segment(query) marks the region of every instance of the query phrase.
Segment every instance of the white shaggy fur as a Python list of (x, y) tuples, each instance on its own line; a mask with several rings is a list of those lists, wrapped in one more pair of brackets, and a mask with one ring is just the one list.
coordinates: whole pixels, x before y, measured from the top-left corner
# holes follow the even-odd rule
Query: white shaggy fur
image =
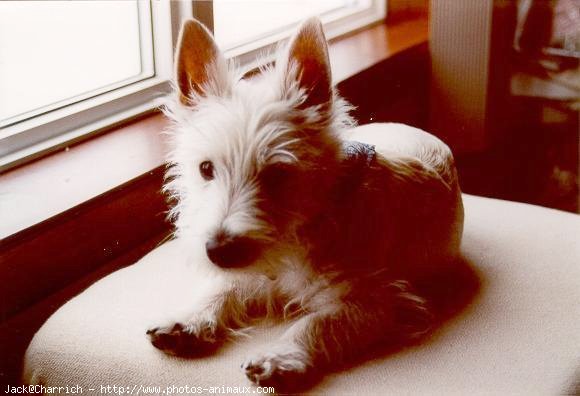
[[(419, 130), (397, 124), (355, 127), (347, 105), (332, 89), (326, 44), (319, 21), (308, 20), (279, 56), (274, 66), (263, 67), (259, 74), (247, 80), (225, 62), (206, 28), (192, 20), (183, 27), (178, 50), (175, 95), (168, 100), (164, 111), (172, 122), (170, 132), (173, 149), (169, 159), (166, 190), (175, 203), (170, 215), (176, 226), (175, 236), (191, 250), (192, 264), (205, 267), (214, 285), (206, 300), (177, 323), (167, 323), (147, 331), (154, 345), (169, 353), (190, 355), (216, 347), (229, 336), (241, 334), (256, 317), (282, 318), (293, 322), (276, 344), (248, 359), (242, 366), (250, 380), (259, 385), (275, 385), (280, 391), (291, 390), (300, 383), (306, 384), (328, 367), (398, 332), (409, 338), (424, 333), (428, 326), (414, 327), (397, 321), (398, 311), (412, 311), (415, 316), (429, 317), (424, 299), (414, 293), (407, 275), (456, 257), (463, 225), (461, 198), (451, 152), (441, 141)], [(380, 156), (362, 184), (354, 184), (365, 196), (380, 203), (376, 216), (384, 212), (399, 216), (406, 204), (415, 217), (378, 219), (357, 202), (353, 201), (372, 226), (385, 224), (384, 239), (361, 249), (376, 250), (381, 261), (385, 249), (391, 252), (387, 262), (342, 263), (325, 261), (326, 252), (318, 253), (316, 244), (324, 242), (325, 235), (340, 248), (352, 241), (331, 238), (337, 227), (346, 229), (353, 224), (333, 224), (332, 217), (350, 210), (351, 205), (332, 194), (333, 189), (350, 184), (339, 149), (341, 138), (374, 144)], [(252, 240), (264, 247), (257, 258), (240, 268), (218, 268), (204, 253), (208, 242), (220, 234)], [(290, 196), (297, 191), (302, 206), (291, 209), (269, 206), (263, 173), (279, 167), (294, 169), (300, 182), (284, 192)], [(408, 233), (407, 240), (395, 242), (392, 251), (379, 246), (397, 238), (400, 230)], [(325, 214), (334, 203), (323, 200), (336, 200), (347, 209)], [(200, 164), (211, 160), (211, 176), (200, 174)], [(309, 235), (318, 220), (325, 227)], [(293, 179), (282, 172), (274, 182)], [(319, 177), (314, 181), (308, 178), (309, 169)], [(382, 198), (382, 185), (391, 193)], [(358, 259), (352, 249), (345, 254)]]
[[(297, 126), (291, 122), (293, 110), (304, 101), (305, 90), (299, 87), (296, 79), (281, 74), (279, 68), (271, 67), (263, 68), (258, 82), (246, 83), (231, 65), (232, 70), (228, 75), (231, 96), (225, 98), (208, 94), (194, 112), (182, 105), (176, 95), (165, 103), (164, 112), (172, 121), (171, 133), (173, 149), (169, 157), (168, 183), (164, 187), (177, 202), (170, 213), (176, 224), (177, 236), (202, 241), (215, 231), (216, 225), (223, 225), (234, 233), (241, 233), (260, 229), (266, 225), (258, 221), (260, 214), (252, 205), (256, 192), (253, 177), (265, 163), (295, 161), (294, 155), (284, 148), (295, 141), (284, 139), (284, 135), (295, 130)], [(348, 114), (349, 105), (338, 97), (335, 102), (329, 130), (337, 134), (353, 126), (354, 122)], [(214, 183), (209, 186), (196, 170), (198, 163), (211, 157), (216, 163), (217, 176)], [(320, 121), (318, 113), (312, 109), (303, 112), (305, 124), (314, 124)], [(291, 73), (295, 76), (297, 72), (293, 67)], [(195, 231), (189, 227), (195, 223)]]

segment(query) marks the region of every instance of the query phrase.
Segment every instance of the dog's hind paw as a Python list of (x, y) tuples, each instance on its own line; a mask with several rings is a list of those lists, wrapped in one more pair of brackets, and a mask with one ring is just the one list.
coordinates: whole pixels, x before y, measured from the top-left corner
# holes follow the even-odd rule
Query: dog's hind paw
[(310, 360), (304, 352), (299, 350), (287, 350), (289, 351), (268, 352), (247, 360), (242, 366), (247, 378), (255, 384), (262, 387), (271, 386), (275, 388), (277, 393), (289, 393), (296, 392), (309, 387), (314, 382), (314, 370)]
[(222, 338), (215, 323), (209, 322), (189, 324), (176, 323), (171, 325), (149, 329), (146, 333), (152, 345), (168, 354), (185, 357), (205, 355), (215, 350), (219, 345), (222, 340)]

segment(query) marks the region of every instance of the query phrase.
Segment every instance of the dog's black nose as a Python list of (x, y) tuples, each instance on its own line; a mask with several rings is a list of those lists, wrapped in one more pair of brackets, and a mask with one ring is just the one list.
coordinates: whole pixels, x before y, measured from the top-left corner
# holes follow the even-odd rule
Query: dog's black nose
[(253, 240), (247, 237), (233, 236), (221, 232), (206, 242), (206, 252), (209, 259), (215, 264), (221, 267), (226, 268), (242, 267), (250, 264), (256, 257), (258, 253), (258, 244)]

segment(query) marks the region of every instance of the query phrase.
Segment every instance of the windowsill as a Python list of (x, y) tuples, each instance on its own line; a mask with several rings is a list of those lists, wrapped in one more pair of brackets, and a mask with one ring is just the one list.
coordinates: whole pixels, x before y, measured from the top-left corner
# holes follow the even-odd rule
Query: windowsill
[(125, 183), (163, 164), (165, 146), (161, 131), (166, 127), (166, 122), (160, 113), (156, 113), (104, 134), (15, 169), (0, 176), (0, 211), (2, 219), (0, 223), (0, 240), (68, 210), (101, 194)]
[[(0, 175), (0, 240), (5, 239), (107, 192), (163, 165), (167, 146), (161, 132), (168, 124), (161, 113), (155, 113), (101, 135)], [(428, 37), (427, 19), (421, 17), (388, 25), (380, 24), (332, 41), (329, 48), (335, 83), (339, 83), (384, 60), (401, 51), (426, 41)]]

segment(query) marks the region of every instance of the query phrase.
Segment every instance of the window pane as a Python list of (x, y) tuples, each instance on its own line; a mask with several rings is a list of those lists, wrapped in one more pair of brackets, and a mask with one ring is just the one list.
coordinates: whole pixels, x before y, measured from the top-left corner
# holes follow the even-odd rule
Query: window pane
[(55, 108), (89, 96), (97, 90), (140, 75), (142, 71), (138, 0), (118, 1), (48, 1), (0, 2), (0, 126), (22, 118)]
[(319, 0), (315, 1), (309, 0), (214, 0), (214, 32), (216, 40), (222, 49), (229, 49), (288, 27), (312, 15), (320, 15), (347, 7), (358, 7), (370, 5), (370, 0)]

